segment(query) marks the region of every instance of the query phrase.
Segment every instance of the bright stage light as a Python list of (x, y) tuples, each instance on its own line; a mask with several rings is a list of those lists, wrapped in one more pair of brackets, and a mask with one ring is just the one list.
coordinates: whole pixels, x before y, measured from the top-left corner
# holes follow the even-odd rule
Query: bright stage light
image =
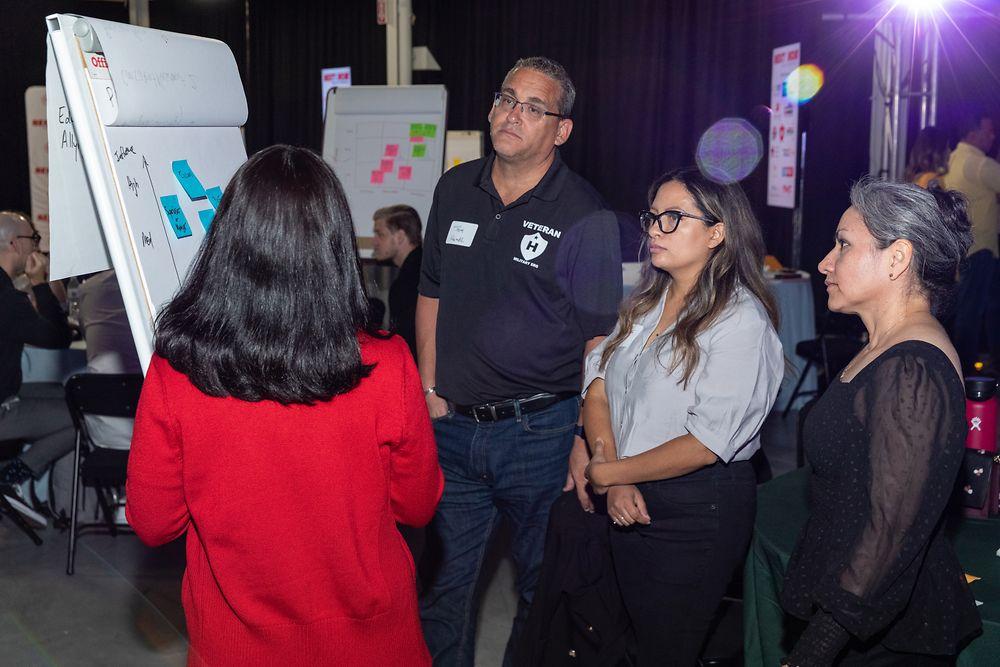
[(914, 13), (919, 14), (926, 14), (942, 8), (945, 0), (899, 0), (897, 4), (907, 8)]

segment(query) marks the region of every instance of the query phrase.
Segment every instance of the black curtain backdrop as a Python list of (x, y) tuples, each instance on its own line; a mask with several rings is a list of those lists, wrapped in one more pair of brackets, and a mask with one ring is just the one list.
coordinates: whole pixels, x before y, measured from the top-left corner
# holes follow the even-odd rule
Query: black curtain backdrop
[(76, 13), (109, 20), (127, 22), (128, 14), (124, 6), (106, 2), (86, 2), (63, 0), (0, 0), (0, 51), (3, 63), (0, 67), (0, 109), (4, 110), (7, 119), (0, 133), (0, 154), (3, 158), (0, 167), (0, 210), (18, 210), (30, 214), (30, 195), (27, 150), (25, 91), (29, 86), (45, 84), (46, 51), (46, 16), (57, 13)]
[[(565, 65), (577, 89), (573, 134), (562, 152), (568, 163), (597, 187), (613, 208), (632, 216), (645, 206), (647, 186), (657, 175), (670, 168), (692, 163), (699, 136), (715, 121), (731, 116), (753, 119), (755, 106), (768, 104), (767, 26), (763, 0), (688, 0), (672, 2), (595, 0), (579, 2), (517, 2), (490, 0), (472, 3), (461, 0), (417, 0), (414, 42), (426, 44), (442, 66), (441, 73), (418, 73), (420, 82), (443, 82), (449, 92), (448, 128), (485, 130), (493, 93), (519, 56), (546, 55)], [(745, 185), (759, 203), (764, 194), (763, 169), (757, 169)], [(766, 117), (757, 113), (756, 123), (766, 131)]]
[(287, 143), (320, 149), (322, 139), (321, 68), (350, 65), (352, 69), (352, 84), (386, 85), (385, 27), (377, 25), (374, 0), (318, 2), (314, 0), (249, 0), (249, 49), (250, 73), (246, 80), (250, 117), (246, 127), (247, 149), (254, 151), (276, 143)]
[[(802, 267), (812, 272), (829, 247), (839, 217), (846, 207), (849, 184), (867, 171), (873, 46), (868, 21), (823, 21), (824, 12), (863, 12), (874, 4), (874, 0), (553, 0), (415, 0), (414, 45), (427, 45), (441, 65), (442, 72), (414, 72), (414, 83), (444, 83), (449, 90), (448, 128), (486, 130), (491, 95), (515, 60), (524, 55), (547, 55), (564, 63), (578, 89), (574, 132), (563, 153), (570, 165), (591, 181), (613, 208), (630, 216), (644, 206), (647, 186), (662, 170), (693, 163), (695, 146), (704, 130), (722, 117), (743, 117), (755, 125), (766, 138), (772, 48), (801, 41), (804, 62), (816, 63), (826, 74), (825, 86), (816, 98), (800, 108), (800, 126), (808, 132)], [(250, 153), (277, 142), (320, 148), (322, 135), (319, 69), (350, 64), (354, 84), (385, 84), (385, 27), (377, 25), (373, 0), (211, 0), (152, 0), (152, 27), (221, 39), (232, 47), (245, 82), (250, 110), (245, 136)], [(7, 131), (0, 134), (4, 178), (0, 179), (0, 208), (29, 209), (23, 94), (26, 86), (44, 83), (44, 15), (63, 11), (127, 22), (127, 10), (118, 4), (94, 1), (0, 0), (3, 20), (0, 31), (8, 61), (0, 91), (10, 119)], [(994, 19), (959, 18), (961, 33), (946, 20), (940, 21), (945, 48), (940, 71), (939, 124), (945, 124), (959, 104), (973, 101), (995, 114), (1000, 112), (1000, 24)], [(765, 206), (766, 158), (743, 183), (763, 225), (769, 250), (787, 264), (791, 254), (791, 211)], [(998, 10), (996, 0), (975, 0), (984, 7)], [(916, 134), (916, 108), (913, 104), (910, 135)]]

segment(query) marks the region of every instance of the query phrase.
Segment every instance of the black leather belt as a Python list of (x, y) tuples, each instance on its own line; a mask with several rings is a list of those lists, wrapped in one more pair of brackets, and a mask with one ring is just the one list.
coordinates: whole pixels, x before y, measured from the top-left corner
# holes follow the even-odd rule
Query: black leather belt
[(563, 394), (542, 393), (523, 399), (515, 399), (469, 406), (453, 405), (454, 411), (458, 414), (474, 418), (478, 422), (493, 422), (517, 416), (518, 412), (522, 414), (529, 414), (549, 407), (561, 401), (577, 395), (571, 393)]

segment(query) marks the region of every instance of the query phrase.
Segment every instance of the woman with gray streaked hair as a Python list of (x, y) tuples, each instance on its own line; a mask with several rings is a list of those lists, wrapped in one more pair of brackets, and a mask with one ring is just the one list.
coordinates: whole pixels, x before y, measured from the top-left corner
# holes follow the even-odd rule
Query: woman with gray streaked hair
[(955, 554), (943, 531), (943, 519), (963, 454), (965, 436), (964, 393), (958, 356), (935, 315), (944, 309), (954, 289), (957, 269), (972, 240), (963, 197), (958, 193), (866, 179), (853, 186), (850, 206), (837, 227), (835, 246), (818, 266), (826, 279), (830, 311), (859, 315), (868, 331), (870, 341), (835, 380), (807, 416), (803, 432), (806, 452), (813, 469), (810, 484), (811, 515), (787, 568), (781, 599), (785, 610), (808, 623), (785, 665), (916, 665), (951, 664), (963, 644), (980, 626), (979, 616)]

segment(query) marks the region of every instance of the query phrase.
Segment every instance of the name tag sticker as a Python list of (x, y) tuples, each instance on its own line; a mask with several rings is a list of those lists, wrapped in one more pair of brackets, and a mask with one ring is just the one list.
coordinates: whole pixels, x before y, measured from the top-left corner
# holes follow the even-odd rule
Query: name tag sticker
[(446, 241), (447, 244), (458, 245), (466, 247), (470, 247), (477, 232), (479, 224), (476, 224), (457, 220), (452, 222)]

